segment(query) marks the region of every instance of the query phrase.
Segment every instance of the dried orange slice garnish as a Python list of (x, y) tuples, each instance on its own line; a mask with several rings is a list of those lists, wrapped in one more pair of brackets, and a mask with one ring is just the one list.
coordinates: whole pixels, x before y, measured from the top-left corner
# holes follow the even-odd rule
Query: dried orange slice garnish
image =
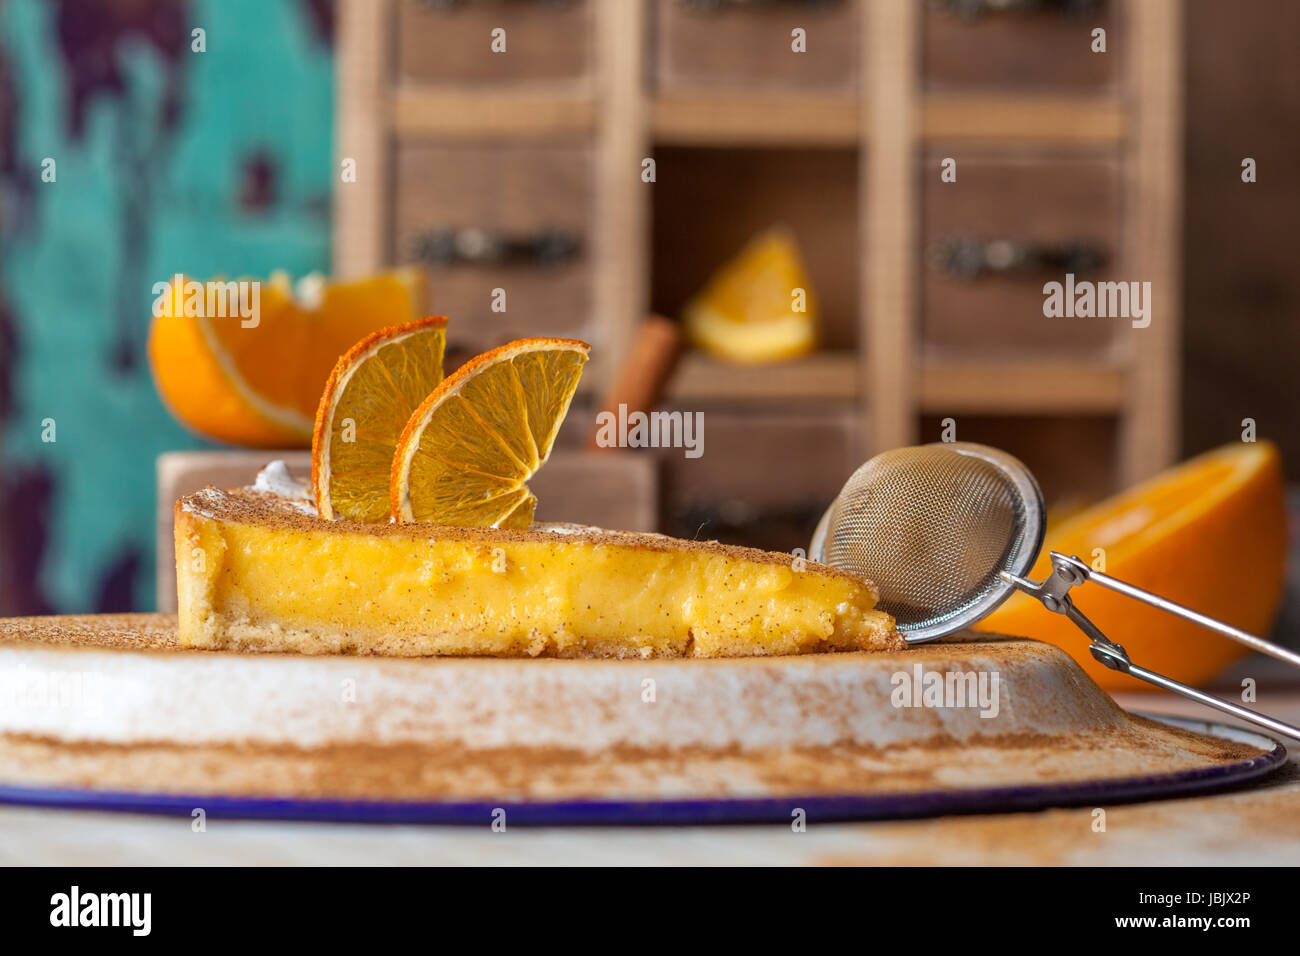
[(330, 282), (311, 276), (299, 283), (297, 294), (284, 272), (260, 282), (256, 317), (195, 315), (185, 291), (193, 277), (176, 276), (158, 301), (147, 347), (158, 393), (174, 416), (184, 425), (205, 437), (244, 446), (285, 448), (310, 446), (314, 416), (323, 387), (338, 357), (363, 335), (419, 317), (426, 310), (427, 290), (422, 270), (403, 269), (351, 282)]
[(403, 430), (415, 410), (443, 379), (446, 317), (437, 316), (381, 330), (361, 340), (340, 357), (328, 379), (317, 409), (312, 447), (312, 483), (319, 515), (324, 519), (344, 518), (371, 523), (386, 522), (389, 514), (389, 484), (394, 453)]
[(577, 340), (533, 338), (513, 342), (473, 358), (441, 383), (411, 417), (400, 438), (392, 463), (390, 508), (395, 521), (416, 521), (459, 526), (526, 527), (532, 520), (535, 499), (525, 484), (547, 459), (576, 389), (591, 347)]

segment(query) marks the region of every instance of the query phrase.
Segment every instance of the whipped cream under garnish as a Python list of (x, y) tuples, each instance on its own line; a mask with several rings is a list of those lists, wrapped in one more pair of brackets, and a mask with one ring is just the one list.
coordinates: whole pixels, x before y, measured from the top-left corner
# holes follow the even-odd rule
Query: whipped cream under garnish
[(304, 506), (315, 514), (314, 498), (310, 487), (306, 482), (298, 480), (292, 476), (285, 461), (277, 459), (270, 462), (259, 471), (252, 487), (255, 491), (277, 495), (296, 505)]

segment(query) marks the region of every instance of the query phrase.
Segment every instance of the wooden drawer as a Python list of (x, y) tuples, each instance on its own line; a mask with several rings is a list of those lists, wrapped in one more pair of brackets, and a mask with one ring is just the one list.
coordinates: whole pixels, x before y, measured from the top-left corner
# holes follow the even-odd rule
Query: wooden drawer
[[(466, 2), (447, 3), (430, 0), (399, 0), (395, 39), (398, 76), (404, 80), (457, 83), (498, 82), (576, 79), (589, 74), (591, 59), (591, 5), (589, 0), (516, 0), (502, 3)], [(493, 29), (505, 30), (505, 53), (492, 50)]]
[[(922, 26), (922, 61), (926, 88), (937, 91), (984, 89), (1018, 93), (1053, 91), (1082, 93), (1102, 90), (1115, 84), (1123, 54), (1123, 38), (1116, 31), (1120, 18), (1116, 0), (1096, 0), (1095, 7), (1080, 13), (1062, 12), (1063, 0), (1044, 0), (1042, 10), (988, 10), (964, 15), (957, 10), (979, 8), (981, 0), (926, 0)], [(1092, 31), (1099, 26), (1107, 31), (1107, 53), (1092, 53)]]
[[(712, 2), (697, 0), (655, 0), (655, 66), (659, 88), (667, 91), (720, 86), (767, 86), (850, 90), (854, 85), (859, 41), (857, 4), (851, 0), (825, 0), (811, 3), (804, 0), (775, 0), (765, 3)], [(792, 50), (792, 30), (802, 27), (806, 37), (806, 52), (797, 53)]]
[[(712, 539), (780, 551), (807, 546), (817, 521), (861, 460), (855, 414), (843, 406), (827, 406), (801, 413), (742, 413), (719, 408), (703, 408), (703, 454), (696, 459), (685, 458), (681, 449), (659, 449), (664, 502), (661, 511), (665, 533), (687, 538)], [(693, 405), (682, 410), (699, 411), (700, 405)]]
[[(407, 144), (397, 147), (393, 247), (396, 262), (425, 262), (429, 268), (432, 312), (450, 316), (449, 345), (483, 349), (523, 336), (588, 337), (591, 299), (588, 240), (591, 215), (592, 154), (587, 146), (541, 145), (505, 146)], [(463, 238), (474, 229), (518, 247), (506, 262), (462, 256), (445, 256), (446, 238), (454, 232)], [(505, 291), (505, 311), (493, 311), (497, 288)]]
[[(1122, 175), (1118, 159), (1107, 156), (1083, 157), (1045, 154), (981, 155), (936, 150), (924, 160), (922, 195), (922, 340), (925, 345), (976, 351), (1101, 349), (1131, 323), (1122, 318), (1045, 318), (1043, 285), (1052, 280), (1063, 282), (1067, 271), (1074, 271), (1077, 280), (1131, 280), (1122, 263)], [(1048, 253), (1049, 263), (999, 272), (997, 250), (991, 254), (993, 268), (972, 275), (976, 251), (1006, 239)], [(940, 182), (941, 158), (956, 154), (957, 182)], [(1093, 252), (1101, 254), (1105, 265), (1088, 267)]]

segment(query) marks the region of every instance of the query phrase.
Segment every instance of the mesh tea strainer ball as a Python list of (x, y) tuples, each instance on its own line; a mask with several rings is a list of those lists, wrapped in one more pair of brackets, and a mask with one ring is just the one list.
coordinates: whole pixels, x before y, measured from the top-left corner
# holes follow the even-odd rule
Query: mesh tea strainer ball
[(962, 442), (898, 449), (880, 454), (859, 468), (849, 479), (828, 513), (823, 562), (860, 572), (874, 580), (881, 591), (880, 607), (896, 618), (900, 630), (912, 642), (930, 640), (969, 625), (994, 610), (1014, 589), (999, 576), (1004, 569), (1022, 575), (1034, 564), (1044, 536), (1044, 506), (1036, 481), (1018, 460), (992, 448)]
[(1109, 640), (1073, 603), (1068, 591), (1088, 580), (1208, 628), (1255, 650), (1300, 666), (1299, 654), (1092, 569), (1078, 558), (1051, 552), (1053, 573), (1041, 583), (1026, 579), (1041, 550), (1046, 522), (1042, 494), (1031, 472), (1016, 458), (995, 448), (971, 443), (943, 443), (897, 449), (879, 454), (855, 471), (819, 523), (808, 553), (812, 559), (870, 578), (880, 590), (879, 607), (894, 617), (903, 639), (912, 644), (933, 640), (970, 626), (985, 617), (1017, 589), (1041, 601), (1048, 610), (1066, 615), (1089, 638), (1091, 655), (1106, 666), (1285, 735), (1300, 738), (1300, 729), (1188, 686), (1134, 664), (1123, 647)]

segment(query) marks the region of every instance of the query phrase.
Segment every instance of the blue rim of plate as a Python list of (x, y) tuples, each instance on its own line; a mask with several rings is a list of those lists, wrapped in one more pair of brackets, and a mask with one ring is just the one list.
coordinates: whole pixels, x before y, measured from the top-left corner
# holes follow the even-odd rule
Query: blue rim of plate
[(1185, 796), (1228, 788), (1279, 770), (1288, 757), (1284, 745), (1268, 736), (1228, 725), (1166, 715), (1139, 713), (1145, 717), (1176, 727), (1263, 748), (1264, 752), (1247, 759), (1175, 772), (1069, 783), (876, 794), (846, 793), (811, 796), (647, 800), (483, 801), (403, 801), (316, 799), (174, 794), (0, 785), (0, 804), (189, 817), (199, 807), (210, 818), (278, 821), (489, 826), (502, 809), (509, 826), (627, 826), (789, 823), (795, 810), (803, 810), (809, 822), (856, 821), (929, 817), (953, 814), (996, 813)]

